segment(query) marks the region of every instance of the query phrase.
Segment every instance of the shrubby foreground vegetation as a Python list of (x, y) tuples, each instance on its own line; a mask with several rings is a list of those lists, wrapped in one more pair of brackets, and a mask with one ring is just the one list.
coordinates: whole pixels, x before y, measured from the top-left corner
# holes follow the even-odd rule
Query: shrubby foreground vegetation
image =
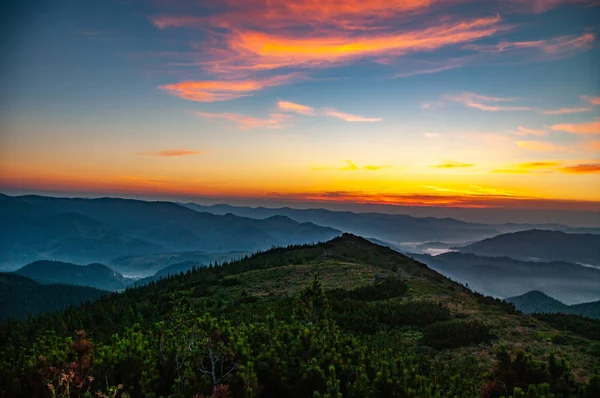
[[(600, 397), (600, 379), (593, 369), (598, 366), (597, 344), (580, 336), (569, 334), (564, 338), (586, 345), (587, 350), (571, 351), (551, 341), (561, 334), (544, 323), (516, 312), (511, 305), (472, 293), (411, 259), (347, 234), (326, 244), (275, 249), (232, 263), (205, 268), (103, 298), (91, 304), (18, 322), (11, 321), (0, 327), (0, 395), (8, 397), (160, 397), (464, 397)], [(499, 324), (521, 324), (521, 333), (542, 334), (540, 344), (521, 347), (508, 344), (507, 333)], [(586, 363), (584, 367), (567, 361), (568, 355)]]

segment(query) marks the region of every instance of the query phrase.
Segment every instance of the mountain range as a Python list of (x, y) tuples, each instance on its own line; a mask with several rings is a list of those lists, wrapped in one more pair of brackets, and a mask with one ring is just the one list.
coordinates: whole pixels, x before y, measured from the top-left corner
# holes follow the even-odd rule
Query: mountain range
[(275, 246), (323, 241), (339, 235), (341, 231), (307, 222), (300, 223), (284, 216), (275, 216), (260, 220), (228, 214), (218, 215), (197, 212), (174, 203), (105, 198), (96, 199), (56, 198), (31, 195), (15, 197), (0, 194), (0, 218), (3, 222), (0, 226), (0, 269), (13, 270), (37, 260), (57, 260), (75, 263), (109, 262), (116, 257), (190, 251), (222, 252), (263, 250)]
[(486, 224), (467, 222), (451, 218), (417, 217), (399, 214), (369, 213), (358, 213), (346, 211), (335, 211), (323, 209), (296, 209), (287, 207), (277, 208), (233, 206), (225, 204), (221, 204), (206, 206), (193, 203), (183, 203), (182, 205), (200, 212), (208, 212), (214, 214), (234, 214), (240, 216), (261, 219), (277, 215), (285, 216), (299, 222), (310, 222), (366, 237), (377, 239), (392, 245), (404, 251), (425, 252), (430, 248), (435, 249), (441, 246), (448, 247), (473, 242), (503, 234), (526, 230), (537, 229), (562, 231), (570, 233), (589, 233), (600, 234), (600, 228), (575, 228), (556, 223), (542, 224), (513, 223), (499, 224)]

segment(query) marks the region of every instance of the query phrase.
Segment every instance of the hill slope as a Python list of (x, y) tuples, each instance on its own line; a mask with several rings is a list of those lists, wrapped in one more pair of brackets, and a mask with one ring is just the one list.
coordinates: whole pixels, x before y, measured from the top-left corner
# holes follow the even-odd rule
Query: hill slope
[(35, 315), (46, 312), (59, 310), (65, 307), (80, 304), (84, 302), (95, 300), (108, 292), (87, 287), (63, 285), (58, 284), (42, 285), (30, 279), (23, 276), (10, 273), (0, 273), (0, 323), (9, 318), (22, 318)]
[(558, 231), (530, 230), (501, 235), (455, 249), (465, 253), (472, 253), (485, 256), (503, 256), (510, 255), (510, 257), (529, 261), (533, 260), (540, 261), (562, 261), (580, 263), (600, 266), (600, 235), (590, 234), (569, 234)]
[(37, 261), (21, 268), (14, 273), (22, 275), (42, 284), (62, 284), (93, 287), (98, 289), (112, 291), (121, 290), (125, 288), (133, 282), (131, 279), (125, 278), (121, 274), (102, 264), (95, 263), (84, 266), (57, 261)]
[[(299, 397), (314, 396), (383, 397), (473, 397), (487, 391), (492, 396), (544, 380), (552, 393), (593, 390), (584, 384), (599, 363), (600, 344), (568, 330), (559, 332), (549, 324), (515, 311), (512, 305), (478, 295), (398, 252), (347, 234), (326, 243), (273, 249), (221, 266), (200, 268), (193, 272), (114, 295), (57, 316), (47, 316), (9, 328), (0, 328), (0, 357), (12, 359), (0, 364), (0, 381), (10, 396), (36, 396), (54, 379), (37, 381), (46, 368), (65, 369), (70, 350), (76, 349), (80, 358), (91, 355), (94, 361), (80, 372), (85, 387), (95, 391), (120, 383), (134, 398), (152, 394), (182, 396), (221, 394), (226, 389), (229, 396)], [(86, 329), (95, 346), (91, 347), (80, 332), (73, 345), (69, 339), (78, 329)], [(56, 331), (49, 341), (43, 337), (46, 328)], [(39, 337), (42, 341), (32, 349), (30, 341)], [(506, 372), (494, 372), (496, 360)], [(571, 363), (572, 371), (565, 363), (556, 360), (556, 356)], [(45, 348), (52, 341), (52, 357)], [(548, 372), (548, 363), (553, 363), (553, 373)], [(516, 374), (509, 380), (504, 374)]]

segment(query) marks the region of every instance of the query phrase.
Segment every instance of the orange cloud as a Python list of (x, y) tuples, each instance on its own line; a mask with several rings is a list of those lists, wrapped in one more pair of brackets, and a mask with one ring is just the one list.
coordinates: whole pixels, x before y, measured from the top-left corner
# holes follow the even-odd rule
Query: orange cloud
[(572, 174), (591, 174), (600, 173), (600, 163), (595, 163), (591, 164), (580, 164), (561, 168), (561, 172)]
[(594, 151), (599, 151), (600, 153), (600, 141), (589, 141), (585, 146), (586, 149)]
[(228, 6), (226, 11), (209, 17), (159, 15), (150, 18), (151, 22), (159, 29), (188, 27), (193, 28), (200, 28), (210, 25), (222, 28), (227, 28), (243, 25), (250, 26), (254, 28), (265, 28), (292, 29), (302, 24), (315, 28), (322, 28), (327, 27), (350, 30), (363, 29), (377, 29), (380, 25), (381, 21), (402, 16), (409, 17), (421, 12), (429, 11), (435, 5), (462, 2), (455, 0), (372, 0), (368, 1), (354, 0), (333, 0), (323, 1), (305, 0), (285, 1), (243, 0), (223, 0), (219, 2)]
[(531, 129), (525, 128), (521, 126), (517, 126), (517, 130), (513, 131), (513, 134), (521, 136), (533, 135), (538, 136), (543, 136), (548, 134), (548, 130), (535, 129)]
[(568, 147), (562, 146), (547, 142), (535, 141), (517, 141), (516, 144), (519, 148), (527, 150), (536, 151), (548, 152), (565, 151), (569, 149)]
[(513, 101), (517, 98), (509, 98), (491, 97), (469, 92), (464, 92), (457, 95), (446, 95), (441, 98), (443, 99), (459, 103), (469, 107), (485, 111), (528, 111), (533, 109), (529, 107), (495, 105), (493, 103)]
[(162, 150), (162, 151), (142, 153), (138, 153), (138, 155), (143, 156), (168, 157), (188, 156), (195, 155), (199, 155), (204, 153), (203, 151), (191, 150)]
[(471, 164), (453, 161), (447, 161), (447, 162), (440, 164), (431, 166), (431, 167), (436, 168), (466, 168), (476, 166), (473, 164)]
[(560, 108), (562, 109), (550, 110), (544, 110), (540, 111), (544, 114), (549, 115), (559, 115), (577, 113), (588, 112), (592, 110), (591, 108)]
[(324, 67), (364, 58), (375, 58), (380, 56), (395, 57), (415, 52), (435, 50), (446, 46), (465, 43), (493, 35), (498, 31), (499, 16), (463, 21), (442, 23), (436, 26), (397, 33), (383, 33), (379, 31), (363, 31), (360, 36), (350, 34), (345, 30), (327, 30), (322, 34), (302, 35), (297, 32), (283, 33), (266, 33), (262, 31), (238, 28), (232, 30), (227, 34), (222, 48), (215, 48), (213, 43), (203, 49), (213, 58), (204, 63), (204, 67), (214, 72), (251, 71), (268, 70), (286, 67)]
[(297, 81), (303, 77), (295, 72), (290, 74), (277, 76), (261, 79), (253, 79), (233, 81), (219, 81), (215, 80), (203, 81), (186, 81), (174, 84), (160, 86), (161, 89), (171, 94), (187, 100), (202, 102), (207, 102), (224, 101), (251, 95), (255, 92), (268, 87), (277, 86)]
[(332, 191), (314, 192), (282, 193), (272, 192), (268, 196), (290, 200), (312, 202), (334, 202), (404, 206), (422, 206), (474, 208), (512, 208), (535, 209), (547, 208), (560, 209), (574, 209), (596, 211), (600, 210), (600, 202), (548, 200), (507, 193), (484, 192), (456, 192), (449, 190), (454, 193), (426, 193), (402, 194), (378, 193), (354, 191)]
[(379, 122), (384, 119), (378, 118), (372, 118), (359, 116), (346, 113), (335, 110), (326, 107), (323, 111), (323, 115), (329, 116), (341, 119), (347, 122)]
[(285, 101), (278, 101), (277, 105), (280, 111), (284, 111), (297, 113), (302, 115), (311, 116), (316, 114), (314, 108), (307, 106), (291, 102)]
[(581, 96), (580, 98), (585, 101), (586, 101), (594, 105), (600, 105), (600, 97), (599, 97)]
[(285, 122), (291, 120), (292, 116), (278, 113), (271, 114), (268, 118), (263, 118), (240, 114), (227, 112), (223, 113), (192, 112), (195, 115), (202, 118), (217, 119), (226, 120), (235, 123), (239, 129), (266, 128), (277, 129), (283, 127)]
[(600, 134), (600, 119), (596, 119), (595, 121), (589, 122), (578, 123), (568, 124), (557, 124), (552, 126), (551, 129), (555, 131), (560, 131), (567, 132), (575, 134), (584, 135), (596, 135)]

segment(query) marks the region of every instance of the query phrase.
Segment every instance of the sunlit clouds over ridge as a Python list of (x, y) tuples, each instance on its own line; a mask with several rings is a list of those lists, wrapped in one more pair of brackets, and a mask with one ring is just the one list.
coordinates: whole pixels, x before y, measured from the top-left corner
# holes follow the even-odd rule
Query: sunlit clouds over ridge
[(33, 25), (43, 14), (38, 8), (21, 6), (13, 16), (23, 21), (25, 34), (5, 49), (11, 60), (1, 85), (4, 102), (0, 140), (0, 183), (2, 190), (42, 190), (245, 197), (290, 201), (343, 202), (417, 206), (600, 209), (600, 89), (599, 62), (600, 6), (597, 0), (227, 0), (114, 0), (83, 2), (58, 0), (65, 7), (49, 7), (43, 15), (48, 25)]

